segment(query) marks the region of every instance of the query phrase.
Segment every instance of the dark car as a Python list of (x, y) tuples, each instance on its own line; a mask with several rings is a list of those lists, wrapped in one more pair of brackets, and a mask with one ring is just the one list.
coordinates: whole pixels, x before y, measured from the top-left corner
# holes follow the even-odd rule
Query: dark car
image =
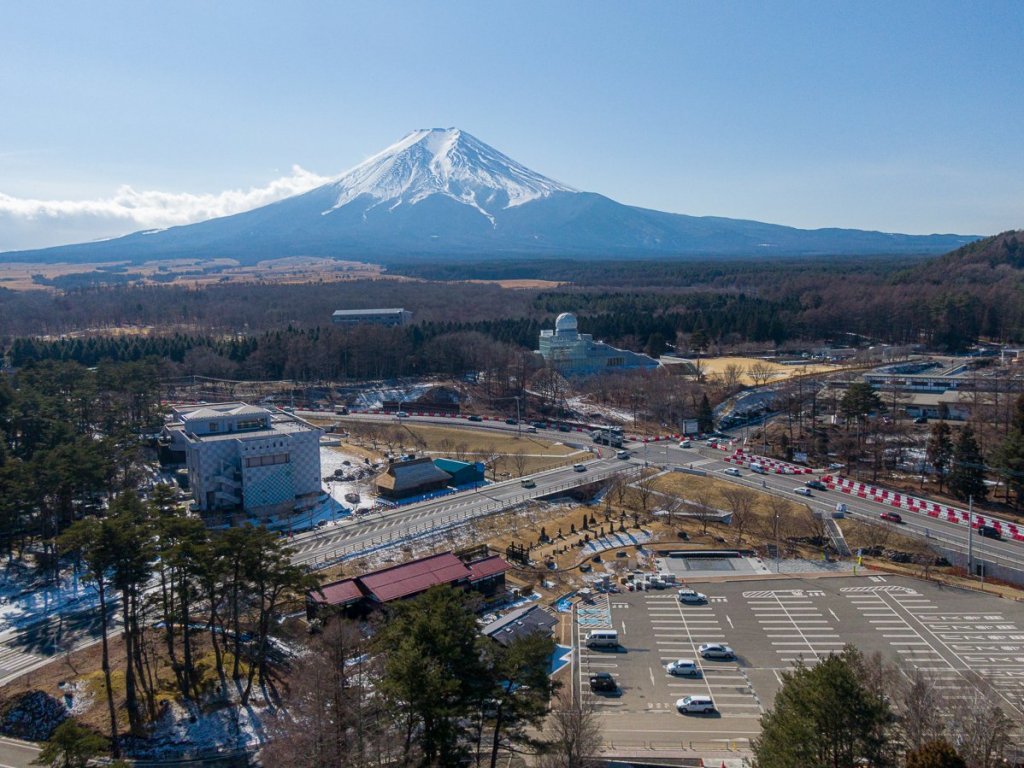
[(977, 530), (978, 535), (983, 537), (997, 540), (1001, 540), (1002, 536), (999, 530), (993, 526), (985, 525), (980, 525)]
[(570, 432), (571, 430), (569, 426), (562, 424), (557, 427), (558, 432)]
[(471, 415), (467, 417), (467, 420), (471, 422), (482, 422), (483, 420), (482, 416), (476, 415)]
[(828, 491), (828, 486), (824, 483), (817, 480), (813, 480), (806, 483), (805, 482), (805, 486), (809, 488), (821, 491)]
[(913, 423), (916, 424), (924, 424), (928, 422), (928, 418), (924, 416), (920, 416), (914, 419), (913, 418)]
[(518, 421), (513, 418), (509, 418), (504, 421), (508, 425), (518, 425)]
[(880, 519), (899, 524), (903, 522), (900, 514), (899, 513), (887, 511), (880, 514)]
[(589, 679), (589, 684), (592, 691), (599, 692), (616, 692), (618, 688), (613, 676), (607, 672), (600, 672), (591, 675)]

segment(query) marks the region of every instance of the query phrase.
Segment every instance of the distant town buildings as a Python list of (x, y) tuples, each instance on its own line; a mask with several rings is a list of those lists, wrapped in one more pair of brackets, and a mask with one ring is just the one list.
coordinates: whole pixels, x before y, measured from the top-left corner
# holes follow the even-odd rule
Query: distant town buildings
[(332, 315), (332, 323), (339, 325), (361, 325), (366, 324), (386, 326), (403, 326), (409, 324), (412, 319), (412, 313), (402, 308), (385, 308), (381, 309), (360, 309), (336, 310)]
[(171, 420), (164, 426), (163, 437), (171, 452), (184, 452), (192, 496), (201, 512), (240, 511), (263, 518), (278, 514), (288, 514), (316, 503), (321, 493), (319, 440), (322, 430), (293, 415), (239, 402), (230, 402), (173, 408)]
[(616, 370), (657, 368), (659, 362), (645, 355), (615, 348), (600, 341), (594, 341), (591, 335), (578, 333), (577, 317), (570, 313), (562, 313), (556, 319), (554, 330), (541, 330), (537, 353), (553, 368), (564, 375), (587, 375)]

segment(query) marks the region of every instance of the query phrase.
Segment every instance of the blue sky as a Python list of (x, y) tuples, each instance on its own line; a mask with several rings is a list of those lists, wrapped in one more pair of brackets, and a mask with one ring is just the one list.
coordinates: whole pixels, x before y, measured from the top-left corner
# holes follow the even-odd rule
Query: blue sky
[(840, 226), (917, 233), (987, 234), (1024, 226), (1024, 66), (1020, 61), (1024, 3), (1018, 2), (588, 2), (110, 2), (5, 3), (0, 20), (0, 250), (84, 239), (230, 212), (307, 188), (360, 162), (415, 128), (458, 126), (542, 174), (629, 204), (691, 214), (749, 218), (804, 227)]

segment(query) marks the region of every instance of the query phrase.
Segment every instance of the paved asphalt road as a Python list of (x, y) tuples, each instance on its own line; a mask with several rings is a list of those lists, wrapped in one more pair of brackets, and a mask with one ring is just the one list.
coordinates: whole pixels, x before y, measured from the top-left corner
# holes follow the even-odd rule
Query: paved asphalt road
[(0, 738), (0, 768), (29, 768), (39, 753), (39, 748), (33, 744), (6, 738)]

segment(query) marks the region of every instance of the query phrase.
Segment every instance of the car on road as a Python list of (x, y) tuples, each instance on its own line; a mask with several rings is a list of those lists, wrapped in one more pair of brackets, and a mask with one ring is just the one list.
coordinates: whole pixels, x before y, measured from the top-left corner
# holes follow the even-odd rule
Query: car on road
[(729, 467), (722, 470), (723, 473), (732, 476), (736, 477), (740, 477), (741, 473), (738, 468), (733, 467)]
[(729, 660), (735, 658), (735, 653), (728, 645), (713, 643), (706, 643), (699, 646), (698, 652), (703, 658), (712, 659), (720, 659)]
[(611, 673), (605, 672), (600, 672), (590, 675), (589, 680), (590, 689), (595, 692), (614, 692), (618, 690), (617, 684)]
[(573, 470), (576, 472), (583, 472), (587, 471), (586, 465), (581, 463), (577, 463), (573, 465)]
[(690, 440), (683, 440), (679, 442), (679, 448), (687, 449), (692, 447), (692, 444)]
[(890, 511), (885, 511), (880, 514), (880, 519), (898, 524), (902, 523), (902, 516), (898, 513)]
[(676, 701), (676, 709), (683, 714), (697, 713), (706, 714), (711, 714), (717, 711), (711, 696), (697, 695), (695, 696), (688, 696), (681, 698)]
[(398, 418), (406, 418), (410, 415), (407, 412), (403, 411), (397, 411), (394, 415)]
[(805, 486), (801, 486), (793, 489), (793, 493), (807, 497), (811, 497), (812, 495), (811, 490)]
[(629, 459), (630, 455), (629, 451), (625, 450), (619, 450), (616, 455), (617, 458), (624, 460)]
[(518, 425), (518, 421), (513, 418), (509, 418), (504, 421), (508, 425)]
[(571, 431), (571, 428), (566, 425), (562, 424), (557, 426), (557, 431), (566, 433)]
[(525, 488), (536, 488), (536, 483), (532, 478), (528, 478), (521, 481), (521, 486)]
[(924, 424), (928, 422), (928, 418), (924, 416), (920, 416), (914, 419), (913, 418), (913, 423), (916, 424)]
[(533, 434), (537, 433), (537, 428), (533, 426), (529, 426), (525, 431), (528, 433), (533, 433)]
[(685, 604), (701, 604), (707, 602), (707, 596), (692, 589), (685, 588), (678, 590), (677, 595), (678, 601)]
[(805, 483), (805, 486), (808, 488), (820, 491), (828, 491), (828, 486), (824, 483), (818, 480), (812, 480)]
[(483, 420), (482, 416), (476, 415), (471, 415), (467, 417), (467, 420), (471, 422), (482, 422)]
[(987, 525), (981, 525), (976, 529), (979, 536), (996, 540), (1002, 540), (1002, 536), (999, 530), (993, 526)]
[(701, 677), (703, 673), (695, 661), (687, 659), (680, 659), (670, 662), (666, 667), (668, 674), (676, 676)]

